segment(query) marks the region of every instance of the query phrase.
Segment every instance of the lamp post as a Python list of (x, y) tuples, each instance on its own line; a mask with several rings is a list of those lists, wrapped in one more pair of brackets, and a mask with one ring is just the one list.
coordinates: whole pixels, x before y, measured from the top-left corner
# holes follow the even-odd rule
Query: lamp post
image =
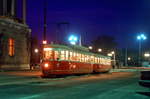
[(116, 58), (115, 60), (116, 56), (115, 58), (115, 52), (113, 51), (110, 53), (113, 55), (114, 67), (116, 67)]
[(141, 42), (142, 40), (146, 40), (148, 38), (143, 34), (141, 34), (137, 36), (137, 40), (139, 40), (139, 53), (138, 62), (140, 66), (141, 63)]

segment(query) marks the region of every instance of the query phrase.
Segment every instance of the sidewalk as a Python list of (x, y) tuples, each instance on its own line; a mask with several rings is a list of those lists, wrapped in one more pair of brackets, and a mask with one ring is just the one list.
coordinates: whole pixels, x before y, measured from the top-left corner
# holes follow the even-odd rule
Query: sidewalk
[(41, 70), (18, 70), (16, 71), (4, 71), (0, 72), (0, 75), (11, 75), (24, 76), (41, 76), (42, 74)]
[(129, 69), (125, 68), (127, 69), (111, 69), (110, 73), (111, 72), (131, 72), (142, 71), (139, 69)]

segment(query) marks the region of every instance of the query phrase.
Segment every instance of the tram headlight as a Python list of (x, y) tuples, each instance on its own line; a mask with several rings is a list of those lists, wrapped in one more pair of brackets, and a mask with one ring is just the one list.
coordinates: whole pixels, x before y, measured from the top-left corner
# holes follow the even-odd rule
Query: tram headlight
[(48, 68), (49, 66), (48, 62), (47, 64), (46, 62), (44, 65), (45, 68)]

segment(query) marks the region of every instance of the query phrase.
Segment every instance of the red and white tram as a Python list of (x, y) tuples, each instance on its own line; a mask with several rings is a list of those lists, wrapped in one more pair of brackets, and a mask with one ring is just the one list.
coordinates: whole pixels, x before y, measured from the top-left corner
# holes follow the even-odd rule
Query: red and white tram
[(95, 72), (107, 72), (112, 68), (111, 63), (111, 59), (110, 57), (97, 54), (89, 52), (88, 48), (80, 46), (75, 45), (71, 46), (60, 45), (54, 44), (45, 44), (43, 48), (43, 59), (41, 65), (42, 71), (44, 76), (53, 75), (59, 75), (76, 74), (92, 73)]

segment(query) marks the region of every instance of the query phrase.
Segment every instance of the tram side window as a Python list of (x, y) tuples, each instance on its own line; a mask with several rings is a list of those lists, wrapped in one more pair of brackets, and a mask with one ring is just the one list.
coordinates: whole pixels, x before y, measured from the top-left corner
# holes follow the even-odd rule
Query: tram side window
[(98, 58), (97, 56), (97, 65), (99, 63)]
[(85, 57), (83, 53), (81, 56), (81, 62), (84, 62)]
[(69, 60), (69, 51), (66, 51), (66, 55), (64, 56), (66, 56), (66, 60)]
[(98, 63), (100, 63), (100, 58), (98, 56)]
[(47, 50), (49, 51), (45, 51), (44, 54), (44, 58), (47, 59), (53, 59), (53, 55), (52, 50)]
[(95, 63), (97, 63), (97, 57), (95, 57)]
[(103, 58), (103, 64), (106, 65), (106, 60), (107, 59)]
[(105, 58), (105, 64), (108, 65), (108, 60), (109, 59)]
[(91, 56), (91, 62), (94, 63), (94, 56)]
[(85, 62), (90, 62), (89, 59), (89, 55), (86, 55), (85, 60)]
[(109, 59), (109, 65), (111, 65), (111, 59)]
[(76, 59), (76, 52), (74, 52), (73, 55), (73, 61), (76, 61), (77, 57)]
[(101, 64), (105, 64), (104, 59), (105, 58), (101, 58)]
[(73, 61), (77, 61), (77, 56), (76, 52), (70, 52), (70, 60)]
[(109, 62), (107, 58), (105, 59), (106, 61), (106, 65), (109, 65)]
[(82, 57), (80, 53), (79, 55), (79, 61), (81, 62), (82, 61)]
[(88, 54), (87, 57), (87, 62), (90, 62), (90, 59)]
[(105, 65), (109, 64), (108, 63), (108, 59), (106, 57), (105, 59)]
[(68, 52), (71, 54), (69, 54), (70, 56), (69, 57), (72, 62), (73, 57), (73, 53), (72, 52)]
[(85, 62), (87, 62), (87, 55), (85, 55)]
[(61, 51), (60, 58), (61, 60), (65, 60), (65, 51)]
[(102, 58), (100, 56), (100, 64), (102, 64)]
[(59, 60), (59, 52), (58, 51), (54, 51), (54, 58), (55, 60)]
[(102, 59), (104, 60), (104, 65), (108, 64), (107, 63), (106, 58)]
[(107, 65), (111, 65), (111, 63), (110, 59), (107, 59)]
[(77, 53), (76, 56), (76, 60), (79, 61), (80, 59), (79, 53)]
[(96, 58), (94, 56), (94, 63), (96, 63)]

